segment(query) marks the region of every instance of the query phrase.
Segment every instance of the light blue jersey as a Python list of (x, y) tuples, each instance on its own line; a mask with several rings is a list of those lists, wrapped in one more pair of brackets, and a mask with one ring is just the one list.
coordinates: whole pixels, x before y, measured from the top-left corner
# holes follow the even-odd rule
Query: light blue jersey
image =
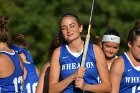
[[(60, 76), (61, 74), (60, 80), (64, 80), (66, 78), (70, 75), (74, 73), (80, 66), (82, 58), (82, 55), (83, 53), (77, 57), (73, 56), (68, 50), (66, 46), (67, 45), (63, 45), (62, 47), (61, 45), (60, 52), (60, 60), (59, 58), (60, 62), (61, 69)], [(98, 78), (99, 75), (96, 67), (96, 61), (95, 56), (93, 50), (93, 44), (90, 43), (88, 47), (87, 55), (85, 65), (86, 69), (87, 67), (86, 72), (84, 76), (84, 79), (85, 83), (92, 84), (97, 84), (98, 82), (97, 78)], [(81, 90), (77, 88), (76, 89), (73, 81), (63, 92), (64, 93), (82, 93), (82, 90)]]
[(124, 53), (121, 55), (124, 61), (124, 73), (123, 73), (121, 82), (120, 87), (120, 92), (118, 93), (140, 93), (140, 65), (139, 67), (135, 67), (129, 58), (126, 53)]
[(23, 71), (20, 65), (20, 62), (19, 57), (17, 53), (13, 51), (13, 53), (9, 53), (4, 51), (2, 52), (0, 52), (0, 54), (4, 54), (10, 57), (10, 58), (13, 62), (15, 68), (14, 72), (11, 76), (4, 78), (0, 78), (0, 93), (21, 93), (22, 91), (23, 76), (22, 78), (23, 74)]
[(30, 62), (24, 62), (24, 65), (27, 71), (27, 75), (25, 80), (24, 81), (23, 93), (35, 93), (37, 85), (39, 78), (37, 74), (36, 69), (34, 64)]

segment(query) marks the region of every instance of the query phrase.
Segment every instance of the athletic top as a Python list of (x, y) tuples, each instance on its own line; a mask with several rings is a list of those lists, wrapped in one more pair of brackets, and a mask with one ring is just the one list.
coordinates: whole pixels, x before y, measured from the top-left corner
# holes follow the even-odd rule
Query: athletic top
[(120, 91), (119, 89), (120, 92), (118, 93), (140, 93), (140, 66), (136, 67), (135, 67), (129, 58), (126, 53), (124, 53), (120, 56), (123, 58), (124, 62), (124, 73), (123, 73), (121, 82), (120, 87)]
[(39, 79), (39, 76), (37, 74), (36, 69), (34, 64), (30, 62), (24, 62), (24, 65), (27, 71), (27, 75), (25, 80), (24, 81), (23, 93), (35, 93), (37, 84)]
[(10, 53), (5, 51), (1, 51), (0, 54), (4, 54), (8, 56), (12, 61), (14, 65), (15, 69), (12, 75), (8, 77), (4, 78), (0, 78), (0, 93), (21, 93), (22, 91), (22, 87), (23, 79), (22, 75), (23, 77), (23, 71), (20, 65), (20, 62), (19, 57), (17, 53), (13, 51), (13, 53)]
[(25, 52), (24, 53), (26, 57), (29, 62), (33, 63), (33, 59), (29, 51), (24, 48), (18, 47), (16, 45), (12, 45), (10, 48), (19, 53)]
[[(70, 53), (67, 47), (66, 46), (68, 45), (62, 45), (60, 49), (60, 59), (59, 57), (61, 70), (60, 75), (60, 80), (64, 80), (66, 78), (70, 75), (74, 73), (80, 66), (82, 58), (83, 53), (82, 53), (78, 56), (76, 57)], [(91, 43), (89, 43), (87, 54), (86, 60), (85, 63), (86, 72), (84, 76), (84, 82), (90, 84), (96, 84), (98, 83), (98, 79), (99, 75), (96, 67), (96, 61), (95, 56), (93, 50), (93, 44)], [(74, 81), (61, 93), (80, 93), (83, 91), (77, 88), (75, 88)]]
[(12, 45), (11, 48), (15, 50), (14, 51), (18, 52), (20, 55), (20, 53), (24, 53), (26, 57), (29, 62), (24, 62), (24, 67), (26, 68), (27, 74), (25, 81), (24, 79), (23, 93), (35, 93), (37, 85), (39, 78), (38, 74), (37, 76), (36, 68), (33, 62), (32, 56), (30, 55), (29, 51), (24, 48), (21, 48), (14, 45)]

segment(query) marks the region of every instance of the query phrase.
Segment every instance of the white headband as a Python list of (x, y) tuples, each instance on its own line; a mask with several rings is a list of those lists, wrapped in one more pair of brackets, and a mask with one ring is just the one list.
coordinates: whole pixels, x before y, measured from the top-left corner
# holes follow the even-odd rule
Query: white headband
[(120, 37), (113, 35), (104, 35), (102, 39), (102, 42), (109, 42), (107, 41), (111, 42), (115, 42), (120, 44)]

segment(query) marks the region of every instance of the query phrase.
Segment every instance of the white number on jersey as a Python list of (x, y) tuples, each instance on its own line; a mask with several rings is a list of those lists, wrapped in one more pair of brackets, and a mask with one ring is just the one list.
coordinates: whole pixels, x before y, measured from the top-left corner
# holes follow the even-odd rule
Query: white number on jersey
[(21, 90), (22, 90), (22, 86), (23, 80), (22, 76), (18, 77), (15, 77), (13, 81), (15, 88), (15, 92), (19, 92), (18, 89), (18, 84), (21, 84), (20, 89)]
[(26, 85), (27, 93), (31, 93), (31, 88), (33, 92), (34, 93), (35, 93), (37, 85), (37, 82), (35, 83), (31, 86), (31, 84), (29, 83)]
[(137, 91), (139, 91), (139, 92), (137, 92), (138, 93), (140, 93), (140, 90), (140, 86), (136, 87), (135, 85), (133, 88), (132, 86), (132, 93), (136, 93), (136, 92)]

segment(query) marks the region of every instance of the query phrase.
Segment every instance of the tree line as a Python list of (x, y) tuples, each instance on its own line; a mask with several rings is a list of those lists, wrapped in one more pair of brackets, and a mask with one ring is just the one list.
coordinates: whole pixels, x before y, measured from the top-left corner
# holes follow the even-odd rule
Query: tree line
[[(59, 32), (59, 27), (58, 23), (60, 18), (62, 14), (69, 12), (75, 13), (81, 19), (84, 26), (84, 31), (86, 32), (88, 26), (91, 8), (92, 0), (0, 0), (0, 16), (6, 15), (9, 16), (10, 20), (9, 25), (9, 30), (11, 31), (12, 35), (13, 36), (19, 33), (21, 33), (25, 35), (27, 40), (30, 45), (29, 50), (31, 53), (33, 57), (35, 64), (36, 64), (41, 67), (43, 64), (47, 62), (47, 55), (48, 47), (53, 37), (56, 36)], [(129, 30), (133, 27), (136, 20), (140, 19), (140, 0), (95, 0), (94, 8), (93, 25), (91, 30), (91, 34), (95, 35), (102, 36), (105, 31), (110, 28), (115, 28), (120, 33), (121, 37), (121, 44), (120, 53), (126, 50), (127, 46), (126, 40)]]

